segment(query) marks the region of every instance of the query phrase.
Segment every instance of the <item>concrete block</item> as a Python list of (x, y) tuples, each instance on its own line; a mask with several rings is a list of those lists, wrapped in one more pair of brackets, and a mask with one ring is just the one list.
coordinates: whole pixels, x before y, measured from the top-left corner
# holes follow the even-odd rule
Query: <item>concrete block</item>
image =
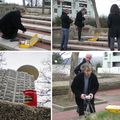
[(7, 40), (0, 37), (0, 47), (6, 48), (7, 50), (11, 50), (24, 51), (45, 51), (45, 49), (40, 48), (36, 47), (26, 48), (19, 48), (18, 44), (20, 43), (16, 41), (17, 42), (10, 42), (10, 40)]

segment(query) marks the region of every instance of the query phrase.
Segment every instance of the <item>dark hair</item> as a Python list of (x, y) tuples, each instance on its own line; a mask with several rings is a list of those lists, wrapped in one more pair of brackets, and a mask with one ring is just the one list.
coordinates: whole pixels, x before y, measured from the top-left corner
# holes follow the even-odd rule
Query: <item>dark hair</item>
[(79, 11), (83, 11), (87, 12), (86, 8), (83, 8)]
[(120, 10), (117, 4), (113, 4), (111, 7), (110, 12), (112, 14), (120, 14)]

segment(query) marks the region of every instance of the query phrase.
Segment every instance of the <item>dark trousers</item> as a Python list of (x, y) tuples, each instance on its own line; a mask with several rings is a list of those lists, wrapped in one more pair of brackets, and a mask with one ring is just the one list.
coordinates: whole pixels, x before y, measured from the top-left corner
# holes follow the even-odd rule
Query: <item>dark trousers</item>
[[(110, 37), (110, 50), (113, 51), (114, 49), (115, 37)], [(118, 37), (117, 39), (118, 47), (119, 52), (120, 50), (120, 37)]]
[(9, 39), (14, 39), (17, 35), (18, 29), (8, 29), (3, 27), (2, 29), (1, 27), (1, 31), (3, 34), (4, 38)]
[(81, 36), (82, 28), (81, 27), (77, 27), (78, 29), (78, 40), (80, 41), (81, 40)]
[(62, 35), (61, 46), (61, 50), (67, 50), (67, 46), (69, 37), (69, 29), (65, 28), (62, 28)]
[(95, 111), (94, 99), (92, 99), (92, 100), (88, 102), (84, 100), (79, 99), (81, 98), (75, 97), (75, 99), (77, 106), (77, 111), (79, 115), (79, 116), (84, 115), (84, 111), (85, 111), (88, 103), (90, 103), (93, 109), (92, 110), (90, 106), (90, 112), (92, 113), (96, 112)]

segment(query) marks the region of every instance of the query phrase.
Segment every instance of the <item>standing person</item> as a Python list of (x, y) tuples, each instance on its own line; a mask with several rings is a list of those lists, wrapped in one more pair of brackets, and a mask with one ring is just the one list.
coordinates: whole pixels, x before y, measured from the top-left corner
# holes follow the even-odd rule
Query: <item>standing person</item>
[(69, 38), (69, 32), (70, 24), (73, 22), (72, 19), (70, 19), (68, 15), (68, 11), (66, 8), (62, 13), (61, 17), (62, 25), (62, 35), (61, 46), (61, 50), (67, 50), (67, 46)]
[(19, 29), (23, 31), (24, 33), (26, 30), (26, 28), (22, 25), (21, 20), (22, 15), (26, 14), (25, 13), (25, 9), (23, 8), (18, 8), (18, 10), (7, 13), (5, 16), (4, 15), (0, 21), (0, 29), (2, 33), (2, 38), (7, 39), (12, 39), (9, 41), (13, 42), (11, 41), (16, 41), (19, 39), (16, 39), (17, 34), (18, 30)]
[(96, 93), (99, 87), (99, 84), (96, 76), (92, 71), (93, 69), (91, 64), (90, 63), (86, 63), (82, 65), (83, 67), (83, 72), (77, 75), (74, 79), (71, 85), (72, 92), (75, 94), (75, 100), (79, 110), (78, 109), (79, 115), (79, 116), (84, 115), (84, 111), (86, 108), (86, 101), (85, 103), (86, 96), (90, 96), (90, 100), (91, 98), (90, 102), (92, 106), (92, 108), (90, 110), (91, 113), (95, 112), (94, 99)]
[(88, 53), (87, 53), (85, 57), (81, 63), (76, 67), (74, 71), (76, 75), (80, 73), (81, 71), (81, 65), (83, 65), (85, 63), (90, 63), (91, 64), (90, 60), (92, 59), (92, 55)]
[(82, 9), (78, 12), (76, 17), (74, 25), (75, 24), (77, 26), (78, 34), (78, 41), (81, 41), (81, 36), (82, 28), (84, 27), (84, 23), (85, 19), (84, 16), (87, 12), (85, 8)]
[(119, 8), (117, 4), (113, 4), (111, 7), (109, 16), (108, 17), (108, 22), (109, 32), (110, 46), (110, 50), (114, 50), (114, 48), (115, 36), (117, 38), (118, 46), (118, 50), (120, 50), (120, 12)]

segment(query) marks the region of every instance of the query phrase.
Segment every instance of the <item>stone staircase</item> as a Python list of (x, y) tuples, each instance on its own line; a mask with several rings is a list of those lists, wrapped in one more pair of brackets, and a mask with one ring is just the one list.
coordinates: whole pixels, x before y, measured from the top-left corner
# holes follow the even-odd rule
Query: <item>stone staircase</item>
[(33, 35), (37, 33), (39, 38), (39, 42), (33, 47), (29, 49), (23, 49), (18, 47), (18, 42), (12, 42), (12, 44), (10, 43), (9, 45), (9, 41), (6, 41), (1, 38), (0, 41), (0, 46), (5, 48), (8, 49), (13, 50), (11, 49), (16, 50), (38, 50), (36, 51), (41, 50), (39, 51), (44, 50), (50, 50), (51, 48), (51, 18), (48, 14), (48, 16), (43, 15), (39, 16), (31, 15), (24, 15), (22, 19), (20, 20), (22, 20), (22, 24), (27, 28), (27, 30), (24, 34), (23, 32), (19, 30), (18, 33), (18, 38), (22, 39), (20, 40), (25, 39), (30, 39)]
[[(78, 41), (76, 35), (74, 39), (76, 40), (69, 40), (68, 46), (68, 50), (75, 50), (90, 51), (109, 51), (110, 49), (108, 47), (108, 41), (107, 36), (100, 36), (97, 41), (93, 42), (94, 41), (88, 41), (88, 39), (93, 38), (95, 37), (93, 36), (82, 36), (83, 41)], [(55, 49), (59, 49), (60, 48), (60, 44), (54, 44), (53, 47)], [(115, 47), (117, 47), (117, 43), (115, 43)]]

